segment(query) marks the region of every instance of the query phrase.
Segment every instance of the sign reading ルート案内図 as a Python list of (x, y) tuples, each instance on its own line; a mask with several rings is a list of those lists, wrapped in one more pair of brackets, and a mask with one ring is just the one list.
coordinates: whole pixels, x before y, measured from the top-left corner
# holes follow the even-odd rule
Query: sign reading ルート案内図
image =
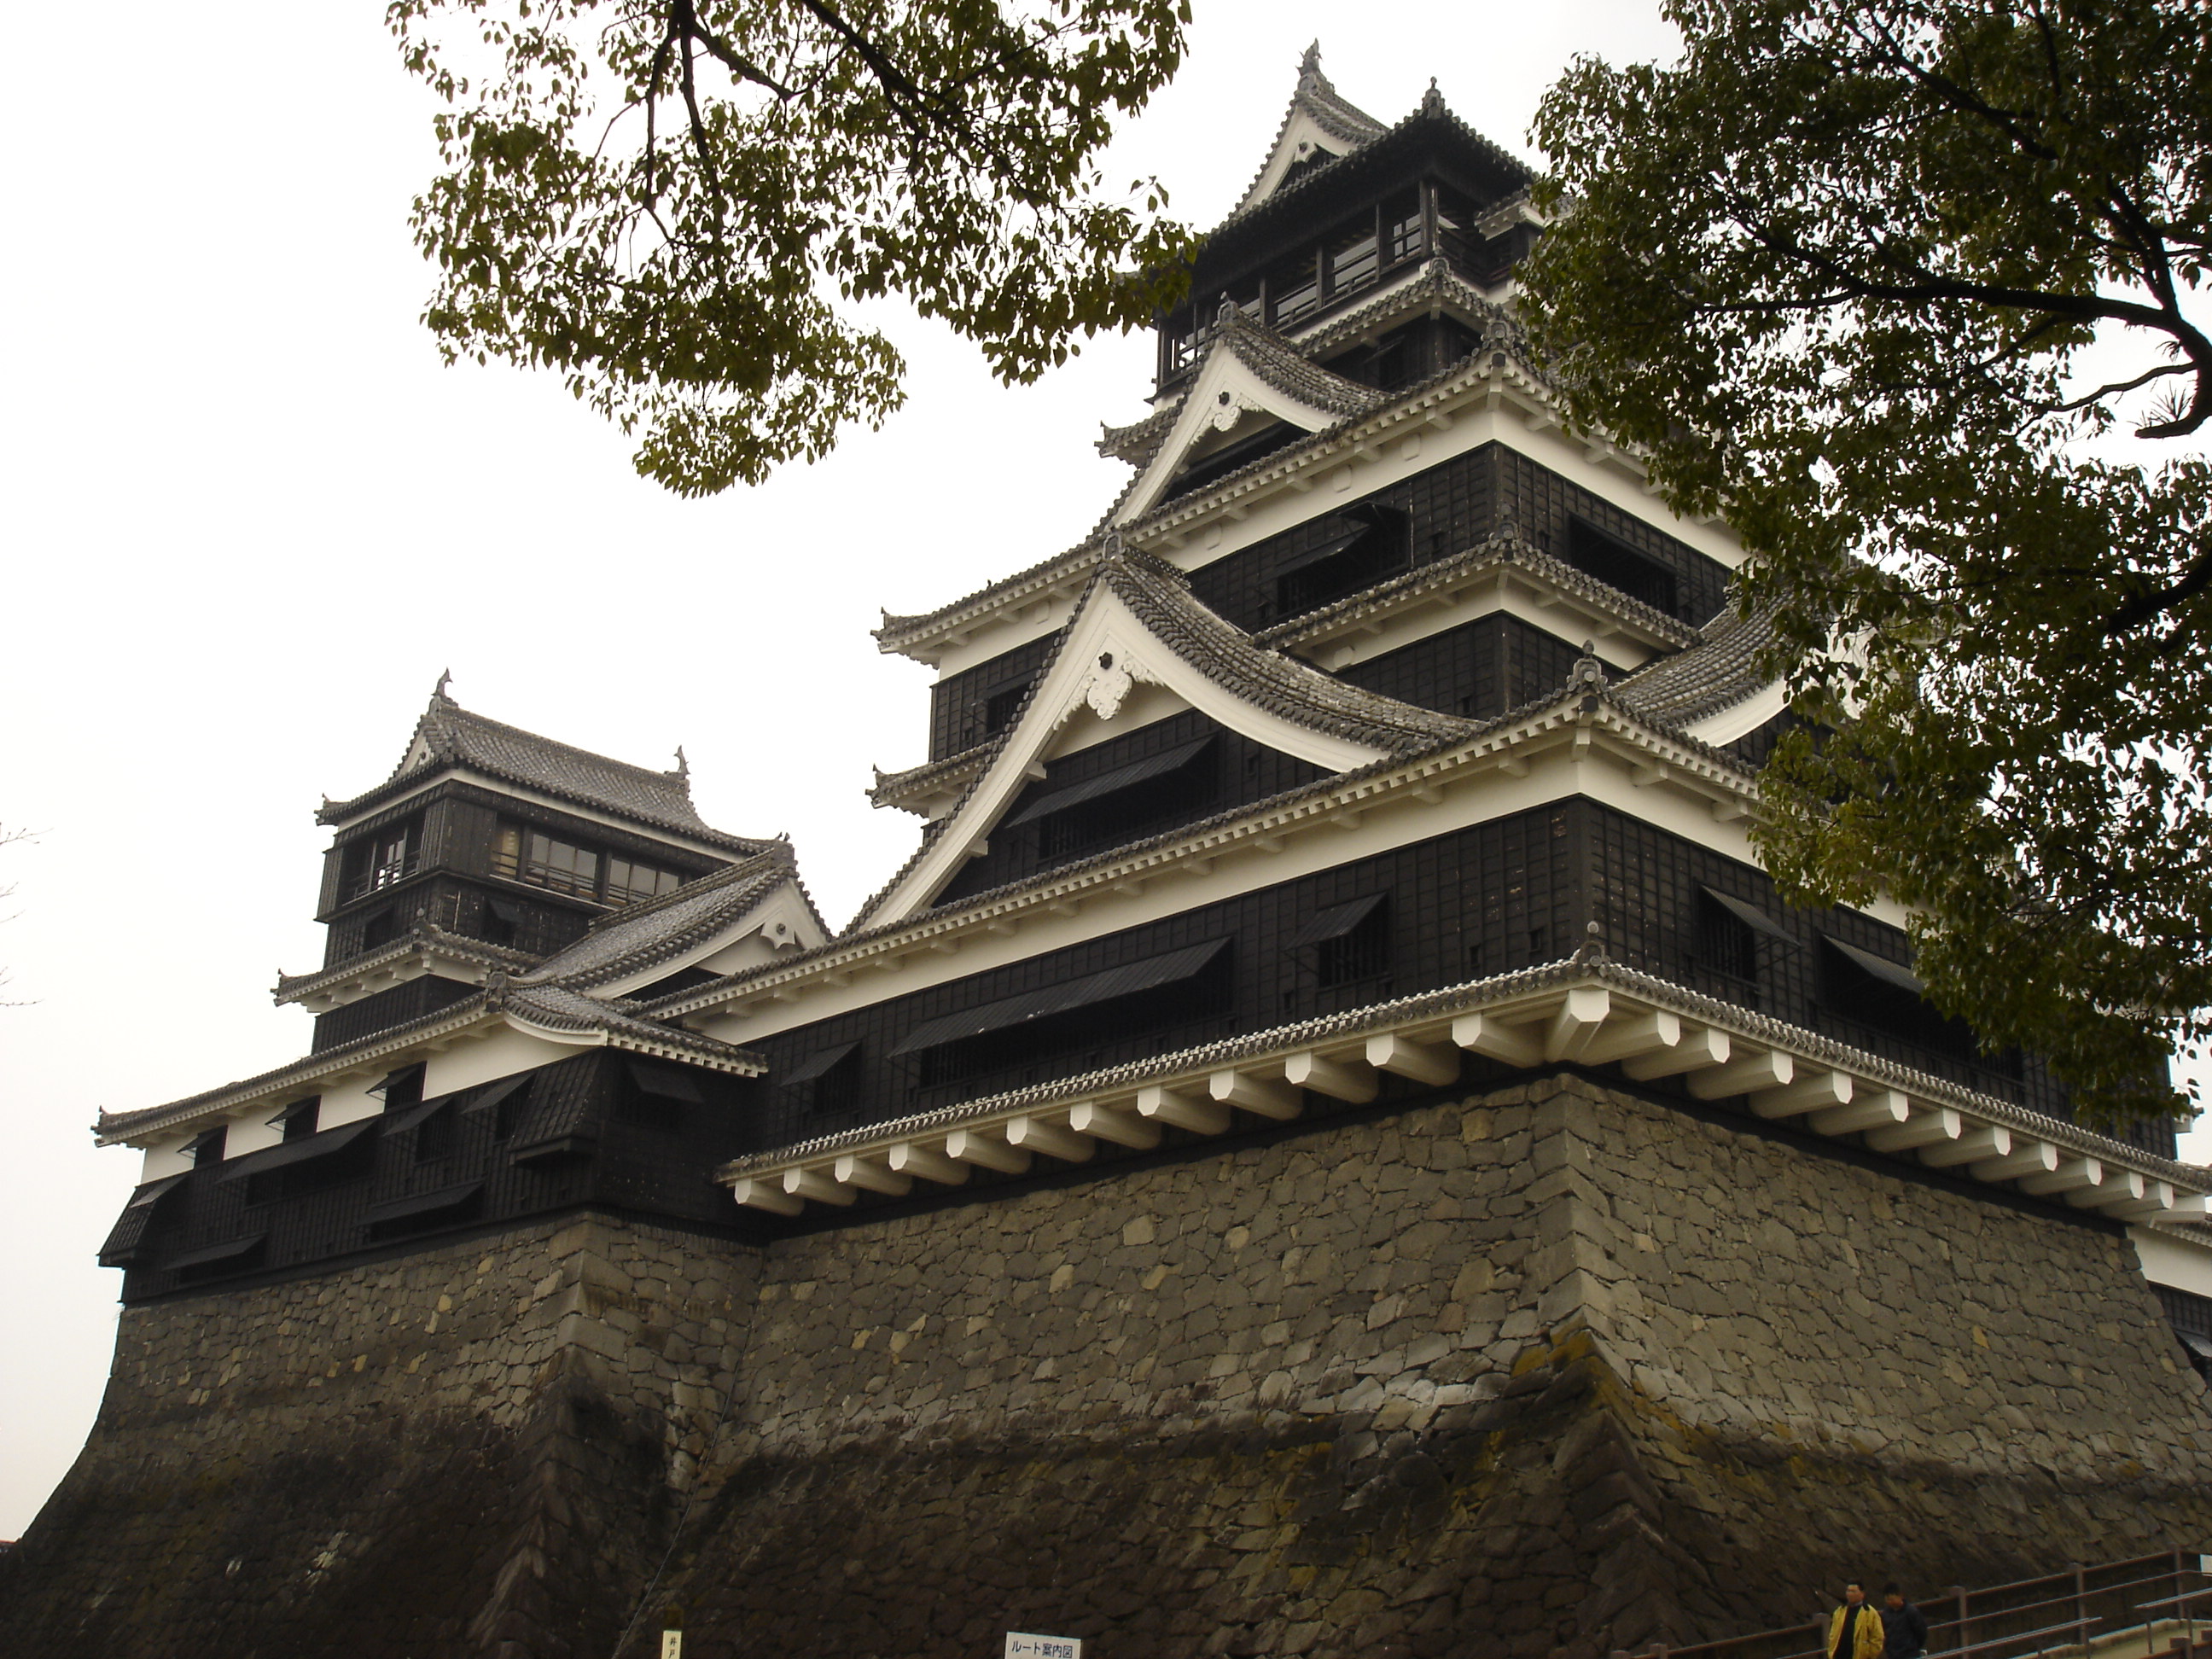
[(1081, 1639), (1010, 1632), (1006, 1638), (1003, 1659), (1082, 1659), (1082, 1643)]

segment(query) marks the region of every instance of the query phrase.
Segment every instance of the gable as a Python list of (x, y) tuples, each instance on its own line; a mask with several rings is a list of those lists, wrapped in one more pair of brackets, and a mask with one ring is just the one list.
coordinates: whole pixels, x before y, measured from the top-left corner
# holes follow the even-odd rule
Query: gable
[[(1225, 729), (1334, 775), (1381, 759), (1393, 751), (1381, 734), (1361, 736), (1295, 720), (1257, 701), (1247, 688), (1200, 668), (1158, 633), (1102, 574), (1079, 611), (1018, 720), (931, 844), (854, 927), (870, 927), (903, 919), (929, 908), (970, 860), (988, 853), (990, 836), (1054, 754), (1085, 746), (1065, 734), (1089, 726), (1111, 726), (1152, 688), (1164, 691)], [(1333, 685), (1323, 675), (1301, 668), (1318, 683)]]
[(1311, 434), (1385, 401), (1382, 394), (1307, 362), (1224, 302), (1204, 361), (1164, 437), (1112, 514), (1112, 524), (1131, 523), (1165, 499), (1179, 474), (1209, 453), (1260, 434), (1269, 422), (1279, 422)]

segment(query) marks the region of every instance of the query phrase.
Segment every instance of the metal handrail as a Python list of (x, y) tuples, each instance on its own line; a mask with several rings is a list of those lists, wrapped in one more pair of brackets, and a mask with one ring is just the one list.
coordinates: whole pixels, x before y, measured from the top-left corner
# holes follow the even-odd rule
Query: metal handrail
[[(1955, 1616), (1929, 1622), (1929, 1632), (1965, 1630), (2070, 1603), (2076, 1608), (2076, 1617), (2041, 1629), (2014, 1632), (1931, 1652), (1924, 1659), (1954, 1659), (2011, 1648), (2006, 1659), (2028, 1659), (2033, 1651), (2019, 1645), (2057, 1632), (2075, 1632), (2086, 1646), (2089, 1627), (2106, 1625), (2106, 1615), (2088, 1613), (2089, 1604), (2152, 1585), (2206, 1575), (2200, 1571), (2203, 1558), (2176, 1550), (2069, 1570), (1976, 1589), (1957, 1586), (1923, 1604), (1923, 1609), (1956, 1607)], [(1797, 1645), (1806, 1631), (1822, 1632), (1832, 1614), (1824, 1612), (1812, 1620), (1691, 1646), (1656, 1645), (1640, 1659), (1720, 1659), (1729, 1651), (1757, 1650), (1761, 1644), (1792, 1644), (1785, 1651), (1762, 1653), (1762, 1659), (1826, 1659), (1825, 1642), (1808, 1648)], [(2212, 1596), (2212, 1585), (2172, 1597), (2135, 1605), (2138, 1613)], [(2009, 1600), (2021, 1592), (2063, 1588), (2062, 1593), (2024, 1601)], [(2155, 1566), (2160, 1571), (2099, 1583), (2112, 1575), (2134, 1575)], [(1615, 1651), (1614, 1659), (1638, 1659), (1625, 1651)], [(2141, 1622), (2147, 1631), (2156, 1620), (2147, 1618)], [(2130, 1624), (2115, 1626), (2115, 1632), (2135, 1627)]]

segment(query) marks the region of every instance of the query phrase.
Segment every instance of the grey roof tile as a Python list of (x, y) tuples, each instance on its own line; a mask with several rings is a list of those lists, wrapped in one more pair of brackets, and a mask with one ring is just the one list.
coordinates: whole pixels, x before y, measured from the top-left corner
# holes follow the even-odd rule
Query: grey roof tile
[(1746, 616), (1731, 605), (1698, 630), (1699, 641), (1684, 651), (1640, 669), (1620, 682), (1613, 692), (1623, 704), (1645, 718), (1670, 726), (1686, 727), (1744, 701), (1773, 682), (1765, 665), (1767, 651), (1777, 642), (1771, 610), (1762, 610)]
[(585, 991), (674, 959), (726, 928), (796, 876), (795, 854), (788, 843), (778, 842), (763, 852), (656, 899), (597, 918), (585, 935), (514, 981), (518, 990), (552, 985)]
[(324, 803), (318, 822), (337, 823), (397, 797), (447, 767), (463, 767), (657, 828), (670, 830), (738, 852), (756, 852), (769, 843), (716, 830), (701, 819), (690, 798), (688, 768), (660, 773), (565, 744), (463, 709), (441, 690), (434, 693), (392, 775), (378, 787), (345, 801)]

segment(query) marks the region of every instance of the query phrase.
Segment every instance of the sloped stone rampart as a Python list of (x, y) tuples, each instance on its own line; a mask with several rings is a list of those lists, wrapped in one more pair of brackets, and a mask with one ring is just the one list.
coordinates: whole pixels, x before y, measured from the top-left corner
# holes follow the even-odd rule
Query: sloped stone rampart
[(50, 1655), (597, 1655), (611, 1649), (720, 1418), (751, 1256), (677, 1231), (583, 1218), (540, 1224), (324, 1276), (125, 1309), (109, 1388), (88, 1447), (0, 1575), (0, 1650)]
[(787, 1237), (762, 1251), (607, 1220), (580, 1219), (303, 1280), (128, 1310), (108, 1400), (88, 1451), (1, 1577), (10, 1649), (50, 1654), (609, 1655), (632, 1613), (684, 1607), (690, 1657), (991, 1655), (1008, 1627), (1085, 1636), (1097, 1659), (1213, 1654), (1589, 1656), (1798, 1619), (1845, 1571), (1976, 1583), (2212, 1537), (2212, 1419), (2118, 1234), (1565, 1076), (1227, 1149)]
[(2005, 1205), (1569, 1077), (1120, 1178), (787, 1241), (765, 1265), (742, 1407), (718, 1468), (714, 1506), (685, 1543), (693, 1651), (937, 1655), (983, 1653), (1007, 1627), (1083, 1635), (1099, 1654), (1595, 1655), (1798, 1620), (1846, 1573), (1978, 1583), (2212, 1537), (2212, 1419), (2118, 1232)]

